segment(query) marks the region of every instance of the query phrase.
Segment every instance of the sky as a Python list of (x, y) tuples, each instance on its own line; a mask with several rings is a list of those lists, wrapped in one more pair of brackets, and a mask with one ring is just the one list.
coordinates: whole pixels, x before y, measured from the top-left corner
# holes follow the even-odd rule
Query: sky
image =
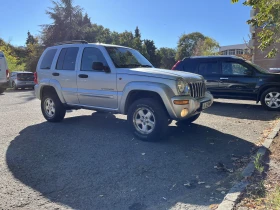
[[(231, 0), (154, 0), (74, 0), (74, 4), (81, 6), (91, 19), (92, 23), (97, 23), (113, 31), (122, 32), (126, 30), (133, 32), (138, 25), (143, 39), (149, 39), (154, 40), (156, 47), (168, 47), (175, 48), (179, 38), (183, 33), (200, 32), (205, 35), (215, 39), (221, 46), (244, 43), (244, 39), (248, 41), (249, 27), (246, 22), (250, 17), (250, 7), (245, 6), (241, 3), (231, 4)], [(25, 45), (28, 30), (34, 35), (40, 35), (41, 25), (53, 23), (46, 13), (47, 8), (52, 6), (51, 0), (1, 0), (1, 13), (0, 38), (10, 42), (17, 46), (21, 46)]]

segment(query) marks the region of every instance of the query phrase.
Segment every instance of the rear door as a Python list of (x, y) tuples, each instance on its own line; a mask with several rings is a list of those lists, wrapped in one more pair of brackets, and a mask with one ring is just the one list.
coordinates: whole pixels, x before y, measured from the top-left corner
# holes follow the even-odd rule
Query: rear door
[(242, 60), (240, 59), (226, 59), (228, 60), (221, 61), (221, 66), (222, 74), (220, 78), (220, 91), (221, 95), (222, 95), (234, 98), (246, 98), (250, 99), (251, 98), (255, 99), (256, 97), (255, 89), (258, 80), (252, 67)]
[(206, 81), (207, 89), (214, 95), (219, 93), (220, 89), (219, 85), (220, 77), (221, 73), (218, 61), (213, 59), (205, 59), (203, 60), (199, 60), (198, 64), (197, 65), (197, 74), (198, 74), (202, 75), (205, 79)]
[(79, 51), (79, 47), (75, 47), (70, 46), (72, 47), (65, 47), (61, 48), (58, 57), (54, 70), (52, 72), (52, 79), (57, 80), (59, 83), (61, 87), (63, 96), (66, 102), (66, 103), (73, 104), (79, 104), (78, 98), (77, 95), (77, 70), (76, 72), (77, 67), (76, 62), (77, 64), (77, 56)]

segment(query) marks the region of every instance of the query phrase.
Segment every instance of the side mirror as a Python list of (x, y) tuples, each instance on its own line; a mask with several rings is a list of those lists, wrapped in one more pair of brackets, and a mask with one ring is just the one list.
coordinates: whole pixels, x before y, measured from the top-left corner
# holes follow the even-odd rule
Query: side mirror
[(92, 65), (92, 69), (95, 70), (99, 71), (103, 71), (107, 73), (110, 73), (110, 68), (106, 66), (104, 66), (102, 62), (93, 62)]

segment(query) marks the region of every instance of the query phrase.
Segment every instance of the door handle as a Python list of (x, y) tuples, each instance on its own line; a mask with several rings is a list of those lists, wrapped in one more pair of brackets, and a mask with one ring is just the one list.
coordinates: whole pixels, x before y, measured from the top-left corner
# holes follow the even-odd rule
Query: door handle
[(53, 76), (59, 76), (61, 74), (57, 73), (52, 73)]
[(78, 74), (79, 78), (88, 78), (88, 75), (84, 74), (79, 74), (79, 76)]
[(219, 78), (222, 80), (228, 80), (228, 78)]

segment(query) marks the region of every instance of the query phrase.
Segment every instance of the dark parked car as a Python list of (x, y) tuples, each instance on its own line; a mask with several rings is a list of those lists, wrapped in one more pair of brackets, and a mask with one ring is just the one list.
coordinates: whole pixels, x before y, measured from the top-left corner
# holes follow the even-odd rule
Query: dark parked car
[(256, 101), (257, 103), (261, 101), (262, 105), (269, 110), (280, 110), (280, 74), (274, 74), (254, 64), (236, 56), (211, 56), (201, 57), (190, 57), (177, 62), (171, 69), (195, 73), (204, 76), (208, 90), (212, 93), (215, 98), (239, 99)]
[(16, 71), (10, 73), (10, 79), (9, 83), (10, 87), (14, 89), (15, 90), (19, 88), (23, 88), (22, 89), (26, 88), (30, 88), (34, 89), (35, 84), (34, 79), (34, 73), (31, 72), (21, 71), (14, 72)]

